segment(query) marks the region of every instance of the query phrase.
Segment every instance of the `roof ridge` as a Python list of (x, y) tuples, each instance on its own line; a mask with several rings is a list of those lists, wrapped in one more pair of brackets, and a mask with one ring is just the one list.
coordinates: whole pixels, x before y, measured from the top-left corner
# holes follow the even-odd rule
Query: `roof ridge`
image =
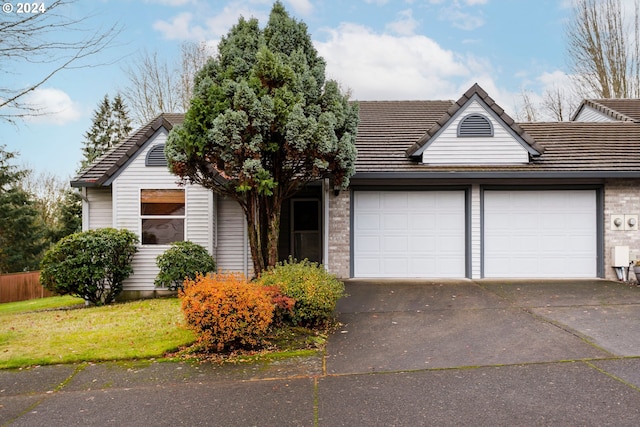
[(571, 117), (570, 121), (574, 121), (578, 115), (582, 110), (584, 106), (588, 106), (603, 114), (612, 118), (615, 120), (623, 121), (638, 122), (631, 117), (627, 115), (622, 113), (615, 109), (603, 104), (602, 101), (610, 101), (629, 100), (632, 98), (589, 98), (582, 101), (575, 114)]
[(424, 135), (420, 140), (407, 149), (405, 153), (409, 157), (413, 156), (416, 152), (425, 146), (432, 137), (436, 135), (449, 120), (465, 105), (475, 96), (479, 97), (497, 116), (501, 120), (511, 129), (527, 144), (534, 150), (539, 153), (543, 152), (544, 148), (537, 144), (535, 140), (530, 136), (507, 114), (505, 110), (498, 105), (478, 83), (474, 83), (448, 110)]
[[(93, 185), (99, 186), (112, 176), (124, 164), (154, 135), (159, 128), (163, 127), (169, 131), (173, 128), (173, 124), (166, 116), (180, 113), (160, 113), (156, 117), (133, 132), (121, 141), (113, 146), (106, 152), (85, 168), (79, 172), (75, 178), (71, 180), (71, 186), (82, 186), (82, 183), (90, 183)], [(93, 172), (100, 175), (98, 178), (91, 178)]]

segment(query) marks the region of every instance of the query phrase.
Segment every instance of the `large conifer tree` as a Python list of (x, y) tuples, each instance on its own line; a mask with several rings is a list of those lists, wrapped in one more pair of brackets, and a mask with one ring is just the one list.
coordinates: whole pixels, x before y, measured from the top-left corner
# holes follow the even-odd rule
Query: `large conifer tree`
[(245, 213), (255, 274), (278, 261), (277, 251), (281, 208), (283, 201), (294, 194), (307, 183), (329, 177), (333, 186), (346, 187), (355, 169), (355, 139), (358, 121), (357, 106), (349, 103), (335, 81), (325, 81), (325, 63), (314, 48), (305, 24), (290, 17), (279, 1), (274, 4), (267, 26), (261, 30), (256, 19), (241, 19), (220, 42), (217, 56), (209, 60), (203, 69), (196, 75), (194, 96), (182, 126), (177, 126), (171, 131), (165, 151), (171, 170), (185, 180), (203, 185), (216, 193), (237, 200)]
[(94, 112), (93, 116), (92, 127), (84, 134), (85, 140), (82, 150), (84, 157), (81, 163), (81, 169), (87, 167), (101, 155), (124, 138), (131, 132), (132, 128), (127, 107), (119, 94), (111, 101), (106, 94)]
[(44, 237), (45, 231), (42, 224), (38, 222), (38, 212), (35, 206), (32, 195), (21, 188), (20, 183), (28, 171), (20, 169), (11, 163), (16, 156), (14, 152), (6, 151), (4, 146), (0, 146), (0, 273), (14, 272), (37, 269), (41, 255), (46, 243)]

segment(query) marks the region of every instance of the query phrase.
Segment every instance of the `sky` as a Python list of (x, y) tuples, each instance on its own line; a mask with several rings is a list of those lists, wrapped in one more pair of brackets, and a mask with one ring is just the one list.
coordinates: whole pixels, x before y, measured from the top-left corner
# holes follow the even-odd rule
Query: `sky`
[[(327, 64), (327, 77), (338, 81), (354, 100), (456, 100), (475, 83), (480, 84), (496, 102), (517, 120), (517, 110), (524, 90), (535, 102), (547, 89), (568, 84), (567, 72), (565, 26), (571, 15), (570, 0), (281, 0), (292, 17), (306, 24), (316, 48)], [(214, 48), (240, 17), (257, 18), (262, 27), (267, 23), (273, 0), (80, 0), (63, 11), (74, 17), (87, 17), (87, 31), (102, 31), (115, 25), (122, 29), (111, 46), (83, 63), (76, 69), (62, 71), (29, 95), (28, 101), (39, 105), (50, 114), (24, 120), (15, 125), (0, 122), (0, 145), (19, 153), (17, 163), (40, 173), (50, 173), (66, 179), (74, 177), (82, 156), (81, 150), (84, 134), (91, 126), (93, 113), (106, 93), (112, 98), (128, 84), (126, 69), (141, 52), (158, 53), (159, 58), (168, 60), (180, 56), (180, 45), (185, 41), (205, 42)], [(29, 83), (48, 71), (48, 64), (16, 64), (11, 74), (3, 77), (2, 85), (19, 86)], [(53, 36), (70, 37), (66, 33)]]

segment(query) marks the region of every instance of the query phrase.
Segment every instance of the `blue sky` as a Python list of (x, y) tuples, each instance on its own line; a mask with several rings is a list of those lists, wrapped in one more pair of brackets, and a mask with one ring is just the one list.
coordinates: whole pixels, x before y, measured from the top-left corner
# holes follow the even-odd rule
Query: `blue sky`
[[(475, 82), (479, 83), (499, 104), (515, 117), (520, 93), (525, 89), (534, 100), (551, 86), (567, 84), (567, 65), (565, 58), (565, 23), (571, 13), (570, 0), (282, 0), (285, 7), (292, 16), (306, 23), (316, 47), (327, 63), (327, 77), (335, 79), (358, 100), (423, 99), (457, 99)], [(0, 143), (21, 154), (18, 161), (36, 171), (47, 171), (65, 178), (73, 177), (80, 160), (83, 135), (90, 127), (92, 113), (105, 93), (112, 97), (127, 85), (125, 68), (141, 51), (158, 52), (163, 59), (178, 55), (183, 41), (207, 41), (212, 47), (238, 20), (239, 16), (258, 18), (262, 26), (266, 23), (273, 0), (114, 0), (90, 1), (80, 0), (64, 12), (77, 17), (92, 15), (87, 24), (92, 29), (107, 28), (117, 23), (123, 28), (113, 47), (92, 58), (88, 65), (102, 65), (63, 71), (31, 95), (31, 100), (55, 113), (29, 120), (16, 126), (0, 122)], [(44, 65), (16, 68), (6, 85), (23, 85), (48, 70)]]

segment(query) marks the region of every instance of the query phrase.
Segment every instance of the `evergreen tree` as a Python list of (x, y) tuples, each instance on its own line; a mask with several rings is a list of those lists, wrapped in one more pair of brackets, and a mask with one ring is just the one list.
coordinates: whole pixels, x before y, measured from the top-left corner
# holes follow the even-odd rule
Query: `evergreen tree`
[(81, 169), (84, 169), (96, 160), (100, 156), (128, 135), (132, 131), (131, 120), (128, 114), (128, 110), (119, 93), (112, 102), (107, 94), (99, 104), (93, 115), (93, 123), (91, 129), (85, 133), (84, 147), (82, 149), (84, 157), (81, 163)]
[(314, 48), (305, 24), (290, 17), (280, 1), (274, 4), (267, 26), (261, 30), (256, 19), (247, 21), (242, 18), (219, 43), (217, 57), (210, 59), (196, 77), (194, 95), (183, 124), (171, 129), (165, 151), (171, 170), (185, 180), (203, 185), (218, 194), (232, 198), (240, 204), (247, 220), (249, 241), (256, 275), (278, 261), (277, 247), (282, 203), (310, 182), (330, 178), (332, 186), (346, 187), (355, 170), (356, 147), (355, 142), (358, 120), (358, 106), (348, 102), (348, 96), (341, 94), (337, 81), (325, 80), (325, 63)]
[(129, 111), (123, 99), (120, 94), (117, 94), (113, 100), (112, 105), (112, 117), (114, 131), (112, 134), (111, 145), (113, 146), (128, 135), (132, 130), (132, 121), (129, 116)]
[(0, 273), (14, 272), (37, 269), (43, 251), (46, 245), (44, 227), (39, 218), (39, 214), (36, 208), (31, 194), (22, 189), (19, 182), (29, 171), (22, 170), (11, 164), (11, 160), (16, 157), (15, 153), (6, 151), (4, 146), (0, 146)]

